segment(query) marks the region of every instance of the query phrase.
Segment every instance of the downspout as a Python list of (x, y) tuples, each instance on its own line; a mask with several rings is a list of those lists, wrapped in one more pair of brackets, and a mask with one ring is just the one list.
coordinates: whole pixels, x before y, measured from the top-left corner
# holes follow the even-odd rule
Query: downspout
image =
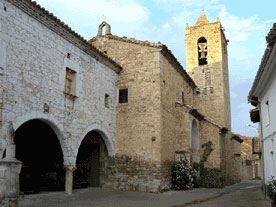
[[(261, 135), (260, 139), (261, 137), (262, 149), (262, 166), (263, 176), (262, 187), (264, 190), (264, 198), (265, 200), (267, 196), (266, 192), (265, 175), (265, 170), (264, 165), (265, 167), (264, 160), (264, 146), (263, 135), (263, 131), (262, 118), (260, 118), (260, 122), (261, 132), (259, 134)], [(259, 101), (259, 107), (258, 107), (259, 109), (260, 117), (262, 117), (261, 114), (261, 104)]]

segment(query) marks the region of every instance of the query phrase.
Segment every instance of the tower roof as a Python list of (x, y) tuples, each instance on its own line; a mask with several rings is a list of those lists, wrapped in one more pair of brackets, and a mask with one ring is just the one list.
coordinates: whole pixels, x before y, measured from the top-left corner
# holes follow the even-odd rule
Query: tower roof
[(196, 23), (196, 26), (206, 24), (210, 23), (209, 22), (206, 16), (205, 17), (205, 13), (203, 9), (202, 12), (201, 16), (198, 18), (198, 19)]

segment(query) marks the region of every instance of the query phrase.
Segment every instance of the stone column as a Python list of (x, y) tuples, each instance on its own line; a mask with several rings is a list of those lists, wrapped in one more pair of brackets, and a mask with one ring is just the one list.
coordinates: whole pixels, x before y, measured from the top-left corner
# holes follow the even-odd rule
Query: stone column
[(11, 144), (7, 146), (6, 149), (6, 155), (5, 159), (8, 160), (17, 160), (15, 158), (15, 154), (16, 146), (13, 144)]
[(1, 201), (8, 203), (10, 207), (14, 207), (18, 206), (19, 190), (19, 174), (21, 170), (22, 164), (23, 163), (17, 160), (12, 160), (0, 159), (0, 207), (1, 205)]
[(73, 194), (72, 193), (73, 181), (73, 173), (76, 169), (76, 167), (74, 166), (66, 166), (64, 167), (66, 171), (65, 186), (65, 193), (69, 195)]

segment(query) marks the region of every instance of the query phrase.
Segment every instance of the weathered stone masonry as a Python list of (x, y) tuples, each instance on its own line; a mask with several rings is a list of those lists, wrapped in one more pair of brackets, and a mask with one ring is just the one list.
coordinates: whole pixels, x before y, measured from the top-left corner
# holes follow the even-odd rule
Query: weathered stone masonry
[[(200, 145), (208, 141), (212, 141), (215, 149), (208, 161), (207, 166), (219, 168), (225, 171), (233, 168), (233, 154), (231, 136), (230, 113), (223, 112), (230, 110), (229, 95), (229, 87), (224, 89), (228, 85), (227, 80), (220, 77), (223, 70), (220, 63), (216, 68), (211, 65), (198, 67), (201, 73), (202, 68), (210, 67), (209, 75), (219, 74), (217, 81), (214, 85), (221, 85), (219, 90), (215, 87), (213, 93), (218, 94), (217, 97), (204, 93), (202, 84), (206, 81), (195, 77), (198, 87), (166, 46), (160, 43), (153, 43), (112, 35), (110, 26), (105, 22), (100, 25), (97, 37), (90, 40), (91, 44), (114, 59), (123, 67), (118, 84), (119, 89), (128, 88), (128, 103), (118, 104), (117, 111), (116, 146), (118, 152), (115, 156), (113, 179), (117, 181), (116, 187), (123, 189), (144, 189), (151, 192), (161, 191), (169, 188), (171, 163), (178, 159), (176, 153), (185, 150), (187, 159), (192, 161), (199, 160), (202, 153)], [(102, 25), (108, 26), (108, 34), (102, 35)], [(216, 38), (210, 36), (211, 42), (216, 42)], [(192, 134), (193, 124), (195, 127), (196, 134)], [(155, 173), (147, 173), (148, 169), (154, 170)], [(231, 171), (239, 180), (239, 174)], [(194, 141), (198, 147), (193, 149)], [(132, 176), (138, 172), (142, 172), (137, 176)], [(225, 99), (223, 93), (228, 93)], [(229, 181), (234, 177), (228, 177)], [(195, 46), (197, 56), (197, 46)], [(228, 164), (229, 169), (225, 169)], [(229, 140), (230, 144), (225, 140)]]
[[(229, 174), (235, 174), (235, 178), (229, 176), (229, 180), (239, 180), (238, 175), (234, 169), (233, 148), (238, 149), (231, 140), (231, 127), (227, 59), (227, 47), (221, 58), (221, 48), (215, 50), (215, 57), (222, 62), (212, 62), (210, 57), (210, 64), (198, 67), (193, 61), (197, 61), (198, 47), (193, 48), (195, 38), (201, 34), (191, 30), (192, 38), (186, 38), (191, 55), (187, 55), (188, 74), (166, 46), (160, 43), (153, 43), (111, 35), (111, 27), (104, 21), (99, 27), (98, 36), (88, 42), (51, 14), (30, 0), (0, 0), (0, 50), (2, 55), (0, 59), (0, 137), (0, 156), (2, 157), (6, 148), (6, 158), (14, 144), (8, 129), (14, 128), (15, 131), (25, 123), (31, 120), (40, 120), (49, 125), (57, 136), (61, 146), (66, 170), (66, 193), (72, 193), (73, 173), (76, 168), (77, 155), (83, 139), (91, 132), (97, 131), (97, 137), (92, 137), (90, 142), (99, 144), (100, 164), (100, 185), (107, 185), (123, 190), (134, 190), (150, 192), (160, 192), (170, 188), (170, 172), (172, 162), (179, 160), (179, 152), (184, 152), (187, 159), (192, 162), (199, 160), (202, 153), (201, 144), (211, 140), (214, 144), (214, 150), (207, 162), (207, 166), (223, 169)], [(118, 92), (122, 89), (127, 90), (127, 100), (118, 104)], [(205, 30), (208, 22), (201, 16), (199, 20), (204, 25), (196, 25), (197, 28)], [(206, 36), (209, 44), (215, 44), (217, 36)], [(220, 22), (211, 24), (217, 29), (221, 27)], [(226, 45), (226, 40), (222, 38), (219, 44)], [(105, 35), (101, 34), (105, 26)], [(196, 60), (192, 59), (195, 51)], [(218, 91), (216, 85), (220, 85)]]
[[(63, 23), (30, 0), (19, 1), (11, 0), (12, 1), (0, 0), (0, 27), (1, 75), (0, 88), (1, 102), (0, 155), (1, 159), (5, 148), (14, 141), (8, 139), (8, 126), (12, 123), (14, 131), (29, 120), (37, 119), (47, 123), (55, 132), (61, 145), (64, 157), (64, 166), (68, 166), (68, 170), (73, 169), (75, 165), (77, 153), (82, 140), (89, 131), (96, 130), (101, 134), (107, 148), (109, 157), (116, 153), (114, 148), (117, 94), (116, 80), (118, 80), (121, 67), (105, 55), (101, 53)], [(67, 67), (75, 71), (76, 91), (73, 95), (65, 94), (65, 75)], [(110, 100), (109, 107), (106, 107), (104, 102), (105, 94), (109, 95)]]
[[(194, 26), (186, 25), (186, 47), (187, 69), (188, 73), (197, 85), (201, 93), (197, 102), (196, 107), (206, 116), (222, 127), (225, 127), (229, 131), (221, 138), (216, 139), (221, 141), (214, 143), (221, 145), (222, 153), (221, 157), (222, 159), (221, 166), (225, 171), (229, 180), (233, 180), (236, 181), (240, 179), (240, 169), (233, 166), (239, 166), (240, 162), (239, 158), (234, 156), (239, 154), (240, 148), (240, 143), (237, 142), (231, 139), (231, 120), (230, 97), (229, 85), (228, 64), (228, 58), (227, 47), (228, 41), (225, 36), (224, 31), (225, 29), (222, 27), (218, 17), (216, 22), (211, 23), (207, 20), (204, 11)], [(200, 65), (200, 58), (203, 50), (204, 52), (203, 59), (206, 55), (207, 64)], [(199, 42), (200, 40), (204, 40), (203, 47)]]

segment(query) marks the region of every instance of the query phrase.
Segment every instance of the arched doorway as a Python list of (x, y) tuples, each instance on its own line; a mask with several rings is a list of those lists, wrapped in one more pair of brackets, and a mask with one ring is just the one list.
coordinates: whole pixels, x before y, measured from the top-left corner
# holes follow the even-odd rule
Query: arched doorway
[(192, 121), (191, 132), (191, 140), (192, 156), (192, 162), (197, 162), (197, 164), (200, 160), (199, 149), (200, 151), (200, 142), (198, 132), (198, 128), (196, 120), (194, 120)]
[(73, 188), (99, 187), (103, 185), (105, 178), (107, 178), (108, 152), (107, 151), (106, 146), (102, 137), (98, 132), (93, 130), (87, 134), (81, 143), (78, 153), (76, 163), (76, 171), (74, 171), (73, 184)]
[(22, 124), (15, 132), (14, 141), (16, 145), (16, 158), (23, 163), (20, 175), (20, 190), (26, 193), (37, 193), (41, 191), (49, 191), (64, 190), (65, 176), (63, 168), (63, 155), (61, 147), (58, 139), (54, 131), (49, 125), (42, 121), (37, 119), (33, 119)]

